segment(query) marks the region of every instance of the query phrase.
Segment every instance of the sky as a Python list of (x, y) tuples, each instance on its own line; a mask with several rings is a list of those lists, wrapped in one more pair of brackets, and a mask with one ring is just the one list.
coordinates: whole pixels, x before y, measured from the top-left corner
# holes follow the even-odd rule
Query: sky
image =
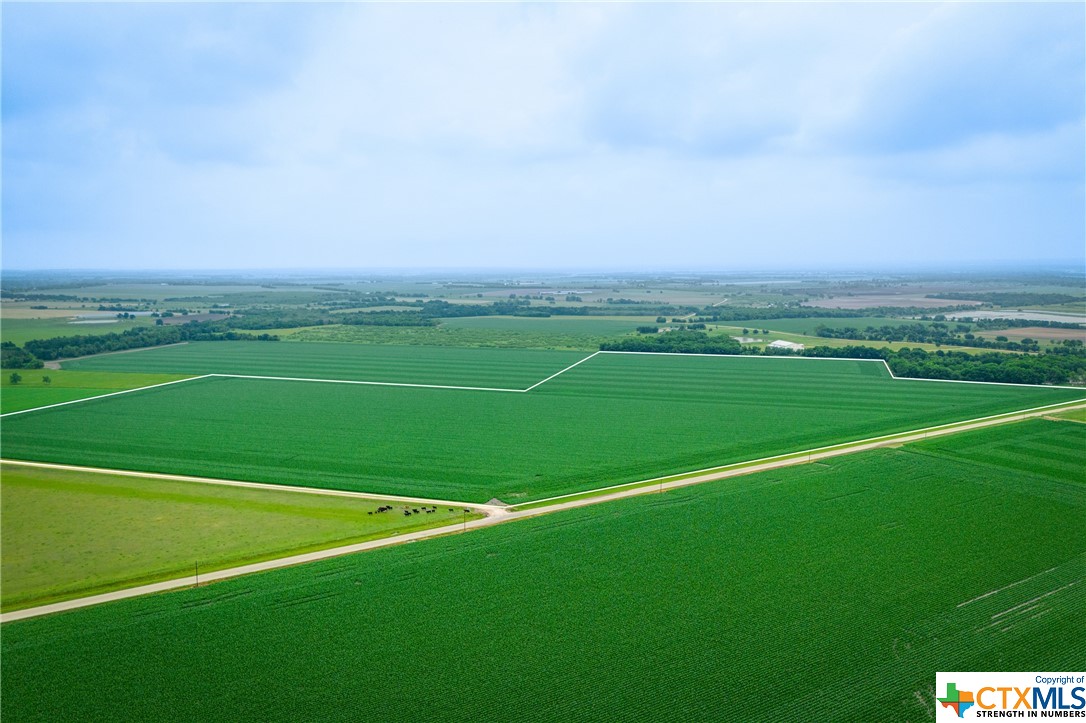
[(377, 4), (203, 3), (10, 4), (2, 7), (2, 264), (5, 269), (511, 268), (710, 269), (1086, 264), (1086, 3)]

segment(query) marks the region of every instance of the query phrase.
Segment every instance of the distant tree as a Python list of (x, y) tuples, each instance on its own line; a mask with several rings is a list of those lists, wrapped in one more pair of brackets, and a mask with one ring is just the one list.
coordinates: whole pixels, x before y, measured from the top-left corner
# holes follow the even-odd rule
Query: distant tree
[(47, 375), (42, 377), (42, 382), (47, 385), (51, 384), (51, 377)]
[(16, 372), (12, 372), (9, 378), (11, 385), (15, 385), (19, 384), (22, 380), (21, 375)]
[(666, 317), (660, 316), (659, 315), (656, 319), (656, 323), (661, 324), (666, 323)]

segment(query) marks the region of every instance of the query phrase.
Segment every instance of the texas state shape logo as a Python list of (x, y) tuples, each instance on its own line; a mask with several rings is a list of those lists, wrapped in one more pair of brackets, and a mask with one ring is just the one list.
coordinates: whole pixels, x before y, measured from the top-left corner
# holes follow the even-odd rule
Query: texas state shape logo
[(959, 718), (963, 717), (966, 710), (975, 703), (974, 698), (974, 694), (970, 691), (958, 690), (955, 683), (947, 683), (946, 698), (937, 698), (938, 702), (948, 708), (952, 708)]

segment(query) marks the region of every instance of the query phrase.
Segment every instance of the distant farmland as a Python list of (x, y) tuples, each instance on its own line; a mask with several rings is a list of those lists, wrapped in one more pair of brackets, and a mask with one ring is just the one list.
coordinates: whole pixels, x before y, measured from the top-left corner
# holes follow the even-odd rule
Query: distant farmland
[(458, 720), (832, 720), (901, 721), (933, 718), (934, 670), (1072, 670), (1085, 659), (1086, 487), (1080, 462), (1086, 427), (1072, 422), (1033, 421), (922, 443), (587, 508), (179, 592), (4, 625), (2, 650), (5, 667), (20, 673), (2, 677), (4, 712), (14, 720), (133, 719), (229, 719), (241, 711), (253, 719)]
[(518, 392), (585, 356), (553, 352), (355, 347), (336, 345), (281, 345), (240, 342), (196, 345), (88, 360), (96, 368), (127, 365), (143, 356), (143, 368), (161, 372), (286, 373), (297, 376), (346, 374), (355, 379), (369, 375), (408, 383), (513, 384), (513, 392), (357, 385), (235, 378), (210, 378), (8, 418), (3, 427), (4, 454), (9, 458), (335, 488), (479, 502), (495, 498), (515, 503), (847, 441), (1083, 398), (1082, 390), (893, 380), (881, 363), (844, 360), (600, 354), (526, 393)]

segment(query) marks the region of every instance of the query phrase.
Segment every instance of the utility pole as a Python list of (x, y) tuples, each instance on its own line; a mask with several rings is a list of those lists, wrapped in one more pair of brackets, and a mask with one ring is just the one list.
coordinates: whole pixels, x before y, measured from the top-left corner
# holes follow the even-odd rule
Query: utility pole
[(199, 587), (199, 570), (198, 561), (195, 562), (196, 578), (196, 587)]

